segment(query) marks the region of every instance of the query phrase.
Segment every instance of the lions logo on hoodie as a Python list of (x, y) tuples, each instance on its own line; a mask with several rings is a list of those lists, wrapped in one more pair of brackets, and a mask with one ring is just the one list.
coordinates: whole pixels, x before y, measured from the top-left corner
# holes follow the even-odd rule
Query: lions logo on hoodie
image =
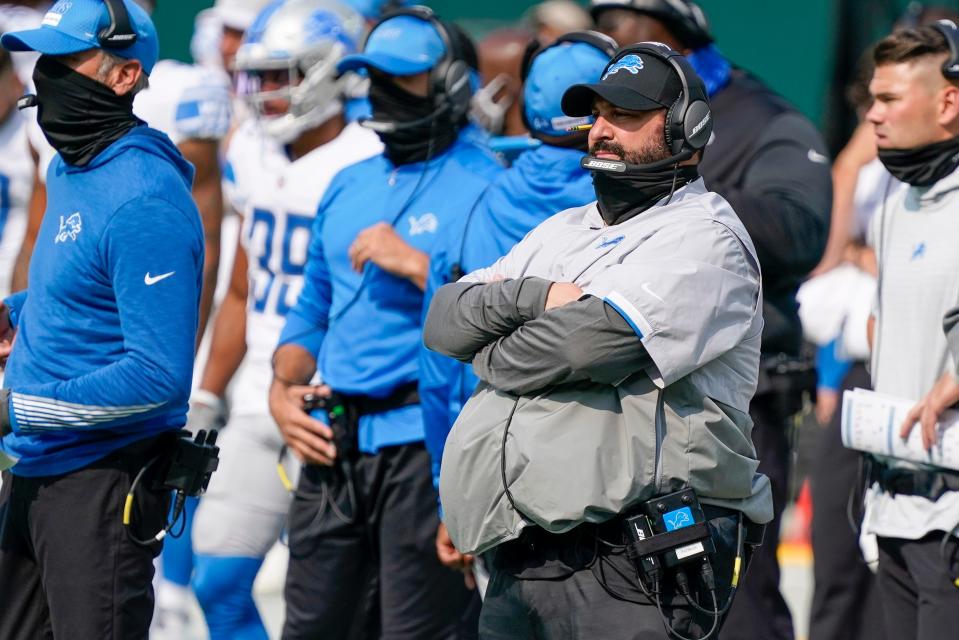
[(82, 220), (79, 212), (75, 212), (65, 219), (60, 215), (60, 223), (59, 232), (55, 239), (55, 244), (69, 240), (76, 241), (78, 235), (82, 230)]

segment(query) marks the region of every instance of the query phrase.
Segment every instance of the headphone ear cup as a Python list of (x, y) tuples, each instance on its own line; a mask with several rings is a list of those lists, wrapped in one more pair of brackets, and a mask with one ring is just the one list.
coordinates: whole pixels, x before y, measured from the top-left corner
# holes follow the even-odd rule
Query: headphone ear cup
[(473, 90), (470, 85), (470, 69), (464, 60), (454, 60), (447, 67), (441, 80), (443, 84), (443, 94), (449, 106), (451, 118), (456, 122), (468, 112)]
[(527, 44), (522, 57), (520, 70), (521, 72), (521, 79), (524, 85), (528, 77), (533, 59), (544, 49), (538, 39), (532, 38)]
[(685, 141), (683, 136), (682, 115), (676, 113), (682, 101), (682, 95), (667, 109), (665, 121), (665, 137), (667, 146), (672, 154), (677, 154), (681, 152)]
[(697, 150), (704, 148), (710, 139), (713, 127), (711, 111), (707, 103), (698, 99), (687, 108), (682, 125), (684, 138), (686, 142), (692, 149)]

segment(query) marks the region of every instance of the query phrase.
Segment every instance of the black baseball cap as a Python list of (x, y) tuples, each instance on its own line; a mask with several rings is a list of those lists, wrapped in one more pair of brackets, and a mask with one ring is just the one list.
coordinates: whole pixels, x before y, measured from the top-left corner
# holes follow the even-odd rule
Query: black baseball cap
[(669, 108), (682, 94), (682, 82), (672, 65), (661, 58), (644, 52), (628, 50), (607, 64), (598, 83), (572, 85), (563, 95), (561, 105), (563, 112), (569, 117), (583, 117), (591, 114), (594, 100), (597, 96), (620, 108), (638, 111), (644, 111)]

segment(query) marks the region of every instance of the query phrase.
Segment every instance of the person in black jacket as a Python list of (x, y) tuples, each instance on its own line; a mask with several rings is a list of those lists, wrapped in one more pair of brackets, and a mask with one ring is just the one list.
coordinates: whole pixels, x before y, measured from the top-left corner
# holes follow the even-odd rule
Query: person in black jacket
[(759, 470), (772, 480), (776, 518), (766, 529), (766, 544), (757, 551), (748, 581), (738, 595), (723, 631), (723, 640), (741, 638), (792, 639), (793, 628), (789, 610), (778, 589), (780, 572), (776, 556), (780, 518), (786, 502), (789, 465), (788, 424), (802, 406), (804, 392), (815, 387), (813, 367), (801, 357), (802, 332), (796, 299), (797, 288), (821, 258), (827, 238), (832, 197), (830, 166), (824, 141), (813, 125), (793, 107), (746, 71), (733, 67), (715, 47), (703, 10), (688, 0), (593, 0), (591, 9), (599, 30), (615, 38), (621, 46), (640, 41), (660, 41), (684, 53), (706, 84), (714, 120), (714, 131), (699, 168), (708, 188), (722, 195), (734, 208), (755, 243), (762, 270), (765, 326), (763, 333), (760, 383), (749, 411), (755, 424), (752, 435), (760, 462)]

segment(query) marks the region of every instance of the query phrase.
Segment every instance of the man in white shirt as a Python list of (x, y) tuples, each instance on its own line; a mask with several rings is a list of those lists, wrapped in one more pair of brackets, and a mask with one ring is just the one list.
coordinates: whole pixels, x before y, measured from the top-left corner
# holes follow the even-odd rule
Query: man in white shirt
[[(899, 31), (881, 41), (874, 50), (875, 72), (869, 88), (875, 102), (865, 117), (874, 125), (880, 162), (908, 188), (887, 192), (872, 225), (872, 237), (879, 265), (879, 284), (873, 323), (872, 373), (874, 389), (879, 393), (919, 400), (957, 368), (941, 326), (944, 315), (959, 303), (959, 219), (956, 215), (959, 199), (959, 60), (952, 58), (959, 39), (954, 23), (942, 23)], [(888, 638), (927, 639), (953, 637), (959, 625), (959, 591), (952, 583), (959, 567), (953, 532), (959, 520), (959, 484), (955, 475), (889, 459), (878, 461), (864, 528), (879, 538), (879, 582)], [(915, 421), (912, 417), (903, 425), (901, 435), (908, 435)], [(932, 447), (934, 433), (923, 432), (925, 446)]]

